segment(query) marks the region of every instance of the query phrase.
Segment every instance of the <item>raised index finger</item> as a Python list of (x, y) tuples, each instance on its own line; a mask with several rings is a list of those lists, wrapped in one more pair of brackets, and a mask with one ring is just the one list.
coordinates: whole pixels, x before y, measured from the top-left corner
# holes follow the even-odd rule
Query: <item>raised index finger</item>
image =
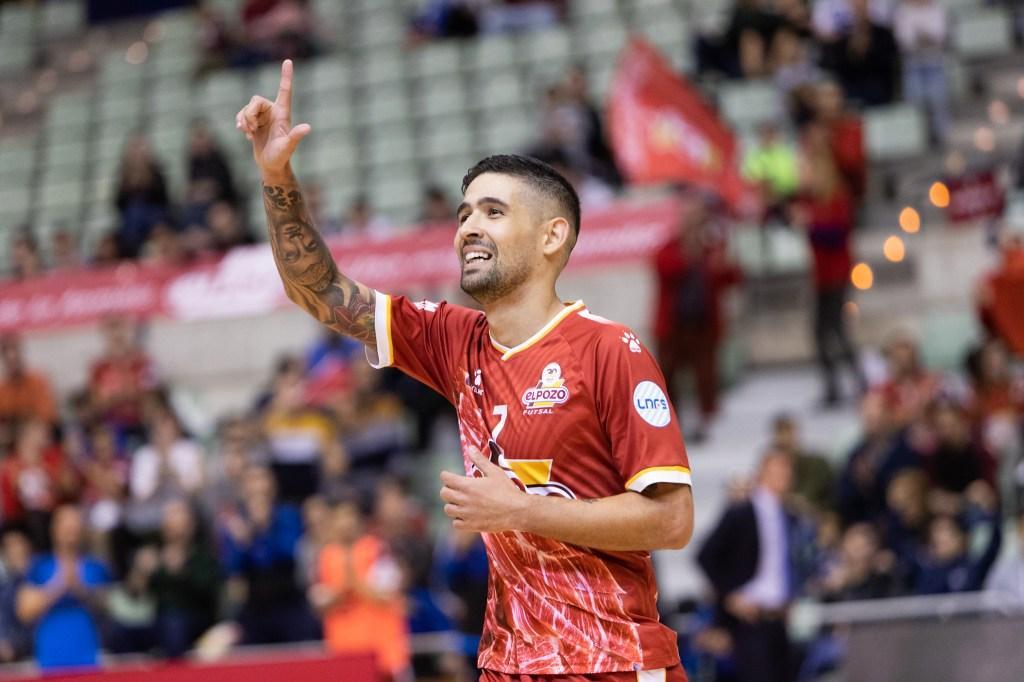
[(279, 89), (276, 99), (275, 104), (282, 106), (286, 111), (290, 111), (292, 91), (293, 73), (293, 63), (291, 59), (287, 59), (282, 62), (281, 75)]

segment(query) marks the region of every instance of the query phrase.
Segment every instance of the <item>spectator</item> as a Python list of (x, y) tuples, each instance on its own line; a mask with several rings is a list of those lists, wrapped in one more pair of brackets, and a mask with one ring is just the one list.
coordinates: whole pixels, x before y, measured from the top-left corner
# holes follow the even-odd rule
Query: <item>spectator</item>
[(925, 108), (928, 114), (931, 137), (934, 142), (942, 143), (947, 139), (951, 125), (951, 119), (944, 51), (948, 30), (948, 22), (945, 9), (937, 0), (902, 0), (894, 13), (893, 22), (894, 31), (902, 53), (903, 71), (903, 91), (906, 99)]
[(793, 486), (791, 501), (798, 510), (808, 515), (821, 515), (835, 508), (834, 476), (828, 460), (822, 455), (805, 450), (800, 438), (799, 426), (795, 418), (791, 415), (783, 413), (775, 417), (772, 426), (771, 446), (790, 455), (793, 467)]
[(5, 522), (23, 524), (37, 549), (47, 549), (51, 514), (60, 502), (76, 493), (78, 487), (74, 471), (68, 464), (59, 446), (53, 443), (48, 425), (37, 419), (22, 422), (17, 429), (15, 444), (12, 454), (0, 462), (0, 497), (3, 503), (3, 517)]
[(170, 209), (170, 203), (163, 170), (154, 156), (146, 138), (139, 133), (131, 137), (126, 144), (121, 163), (115, 203), (121, 218), (121, 224), (117, 234), (118, 251), (122, 257), (135, 258), (147, 240), (153, 227), (158, 223), (167, 219)]
[(75, 235), (66, 227), (62, 225), (57, 225), (51, 236), (51, 254), (52, 270), (63, 272), (73, 272), (79, 270), (82, 264), (77, 241)]
[(113, 430), (104, 424), (95, 424), (88, 434), (87, 456), (78, 464), (84, 480), (83, 503), (88, 527), (91, 532), (91, 546), (94, 552), (102, 556), (109, 556), (110, 547), (106, 547), (107, 535), (122, 522), (122, 513), (129, 481), (130, 464), (119, 448)]
[(423, 6), (422, 10), (414, 17), (412, 24), (412, 34), (414, 40), (442, 38), (468, 38), (477, 34), (479, 29), (478, 19), (469, 2), (457, 0), (432, 0)]
[(325, 498), (320, 495), (314, 495), (309, 497), (303, 502), (302, 509), (304, 533), (298, 542), (296, 553), (297, 557), (297, 579), (300, 585), (307, 588), (318, 581), (319, 560), (321, 551), (331, 538), (331, 510)]
[(236, 208), (230, 203), (226, 201), (217, 201), (210, 206), (206, 213), (206, 223), (209, 228), (209, 249), (218, 254), (223, 254), (235, 247), (254, 243), (254, 239), (245, 226), (242, 217)]
[(99, 639), (96, 623), (96, 613), (102, 606), (104, 589), (110, 581), (106, 568), (98, 561), (81, 553), (84, 525), (82, 515), (78, 508), (69, 505), (58, 508), (53, 514), (52, 529), (52, 552), (37, 559), (30, 568), (25, 583), (17, 594), (17, 615), (23, 622), (34, 624), (34, 649), (36, 662), (43, 671), (96, 667)]
[(920, 467), (920, 456), (909, 444), (904, 430), (895, 423), (881, 395), (872, 392), (861, 402), (861, 437), (848, 454), (839, 482), (839, 510), (842, 521), (847, 526), (860, 521), (874, 522), (884, 510), (886, 491), (895, 475), (904, 469)]
[(821, 598), (828, 602), (883, 598), (892, 596), (895, 588), (892, 572), (893, 556), (881, 550), (877, 533), (871, 524), (858, 523), (847, 529), (842, 538), (838, 560), (828, 567), (821, 586)]
[(316, 42), (314, 38), (317, 32), (316, 20), (307, 0), (246, 0), (241, 12), (245, 58), (236, 58), (236, 65), (242, 66), (261, 61), (279, 61), (286, 58), (304, 59), (313, 56), (316, 51)]
[(813, 102), (816, 86), (822, 77), (822, 73), (809, 56), (806, 44), (796, 30), (784, 25), (776, 31), (769, 56), (769, 61), (775, 85), (781, 96), (784, 110), (797, 114), (797, 121), (801, 120), (802, 112), (807, 111)]
[(796, 194), (799, 186), (798, 161), (796, 150), (789, 142), (782, 137), (779, 124), (775, 121), (767, 121), (761, 125), (756, 146), (751, 147), (743, 158), (742, 171), (745, 178), (759, 187), (763, 209), (761, 221), (763, 227), (773, 220), (788, 224), (788, 206)]
[(222, 515), (220, 532), (225, 566), (229, 580), (227, 585), (229, 600), (236, 611), (244, 642), (248, 644), (265, 644), (304, 641), (317, 638), (317, 626), (296, 580), (296, 546), (302, 534), (302, 522), (299, 512), (291, 505), (278, 503), (273, 475), (266, 467), (250, 466), (244, 476), (242, 505), (234, 513)]
[(149, 394), (156, 386), (154, 365), (140, 344), (141, 329), (137, 323), (122, 317), (110, 317), (103, 323), (101, 329), (104, 336), (104, 352), (92, 365), (90, 372), (89, 393), (97, 417), (117, 429), (118, 439), (141, 440), (143, 433), (143, 412)]
[(966, 410), (951, 399), (939, 399), (928, 407), (928, 421), (935, 441), (925, 454), (925, 464), (933, 485), (938, 490), (957, 494), (962, 493), (976, 481), (984, 481), (990, 485), (995, 483), (995, 463), (974, 435)]
[(586, 214), (604, 209), (615, 200), (615, 193), (611, 186), (596, 176), (578, 169), (568, 164), (564, 154), (559, 149), (554, 149), (536, 156), (545, 161), (566, 178), (575, 189), (580, 200), (581, 211)]
[(342, 233), (349, 235), (359, 235), (370, 240), (379, 240), (389, 238), (393, 233), (393, 229), (386, 219), (374, 213), (366, 195), (360, 194), (353, 199), (342, 226)]
[(183, 242), (187, 240), (192, 233), (186, 233), (185, 237), (180, 236), (168, 223), (160, 221), (154, 225), (147, 241), (140, 255), (142, 261), (150, 265), (161, 267), (176, 267), (185, 264), (188, 259), (188, 255)]
[(160, 527), (166, 503), (176, 498), (199, 494), (202, 484), (204, 454), (198, 443), (184, 435), (176, 417), (168, 410), (164, 409), (157, 412), (152, 418), (150, 428), (150, 441), (135, 452), (132, 458), (130, 477), (131, 504), (127, 512), (127, 523), (133, 533), (144, 538), (154, 534)]
[(426, 224), (449, 224), (453, 222), (455, 213), (447, 195), (443, 189), (435, 185), (430, 185), (425, 188), (423, 192), (419, 221)]
[[(1007, 222), (1000, 233), (998, 241), (999, 257), (995, 266), (983, 275), (979, 282), (975, 296), (979, 321), (989, 336), (1001, 339), (1013, 353), (1020, 355), (1024, 354), (1024, 335), (1014, 323), (1019, 317), (1011, 313), (998, 316), (996, 308), (996, 299), (997, 288), (1009, 284), (1012, 288), (1024, 279), (1024, 231)], [(1013, 300), (1013, 294), (1003, 297), (1004, 301)]]
[(199, 636), (214, 623), (221, 579), (219, 565), (197, 528), (194, 513), (188, 502), (181, 498), (167, 503), (163, 510), (161, 544), (156, 567), (149, 581), (149, 587), (156, 601), (156, 642), (161, 651), (170, 658), (178, 658), (185, 654)]
[(341, 232), (342, 225), (338, 217), (327, 213), (322, 185), (316, 182), (311, 182), (304, 185), (303, 191), (306, 205), (313, 223), (321, 234), (335, 234)]
[(886, 489), (886, 509), (882, 524), (886, 547), (894, 553), (896, 564), (894, 571), (899, 577), (899, 581), (904, 582), (911, 572), (912, 566), (926, 545), (927, 540), (928, 524), (930, 520), (928, 507), (929, 481), (924, 471), (917, 468), (906, 468), (893, 475)]
[(103, 268), (115, 265), (120, 261), (122, 257), (119, 251), (117, 235), (112, 232), (101, 236), (94, 247), (90, 261), (90, 265), (95, 268)]
[(563, 88), (566, 100), (578, 109), (585, 124), (584, 147), (588, 162), (587, 167), (580, 170), (598, 179), (605, 185), (617, 188), (622, 186), (623, 180), (615, 162), (614, 156), (607, 142), (601, 114), (591, 99), (588, 79), (585, 69), (580, 65), (575, 65), (569, 69), (565, 77)]
[(479, 11), (481, 29), (485, 33), (507, 32), (537, 30), (554, 27), (560, 19), (560, 9), (564, 3), (553, 0), (499, 0), (482, 4)]
[(319, 565), (319, 581), (309, 589), (309, 600), (324, 619), (324, 632), (327, 649), (333, 653), (373, 651), (379, 666), (396, 680), (407, 674), (410, 662), (409, 641), (401, 593), (402, 577), (399, 567), (389, 554), (384, 542), (363, 530), (364, 524), (358, 504), (352, 498), (337, 503), (332, 512), (332, 541), (321, 551)]
[(925, 415), (927, 408), (938, 395), (940, 384), (939, 377), (926, 369), (920, 358), (920, 351), (915, 340), (905, 333), (898, 333), (889, 340), (885, 347), (887, 374), (886, 381), (875, 389), (882, 396), (886, 412), (895, 425), (900, 428), (908, 426), (922, 419)]
[(985, 583), (985, 589), (995, 594), (1000, 602), (1011, 601), (1017, 604), (1024, 604), (1024, 512), (1019, 512), (1016, 521), (1016, 527), (1018, 538), (1016, 551), (1004, 557), (994, 568)]
[[(827, 44), (837, 40), (853, 31), (862, 10), (861, 3), (856, 0), (814, 0), (811, 20), (814, 33), (819, 40)], [(880, 25), (888, 25), (890, 21), (892, 0), (869, 0), (866, 4), (867, 15), (871, 21)]]
[(305, 357), (306, 393), (311, 403), (318, 406), (328, 405), (339, 395), (350, 389), (351, 378), (350, 374), (352, 362), (362, 362), (363, 348), (362, 344), (327, 327), (322, 327), (320, 336), (308, 350)]
[(130, 557), (126, 568), (122, 573), (123, 579), (111, 587), (106, 594), (107, 625), (104, 640), (106, 647), (114, 654), (141, 653), (149, 652), (155, 645), (156, 602), (149, 588), (149, 582), (159, 560), (159, 556), (154, 546), (146, 545), (137, 549)]
[(770, 450), (762, 457), (757, 486), (749, 499), (729, 508), (708, 537), (698, 555), (698, 562), (715, 590), (721, 621), (732, 637), (736, 676), (738, 682), (764, 682), (790, 680), (795, 669), (785, 624), (789, 601), (794, 596), (791, 581), (794, 563), (791, 531), (796, 522), (785, 510), (783, 504), (791, 489), (793, 475), (790, 457), (780, 451)]
[[(1001, 516), (994, 493), (988, 485), (982, 482), (974, 485), (965, 495), (967, 503), (963, 516), (940, 515), (931, 520), (927, 550), (914, 568), (913, 587), (916, 594), (939, 594), (980, 590), (983, 586), (988, 573), (997, 558), (1001, 544)], [(966, 540), (983, 526), (988, 536), (980, 551), (972, 552)]]
[(3, 372), (0, 378), (0, 421), (11, 422), (28, 419), (40, 419), (52, 424), (56, 422), (58, 416), (56, 404), (48, 380), (44, 374), (27, 367), (24, 357), (22, 339), (17, 333), (8, 333), (0, 336), (0, 366)]
[(863, 134), (863, 123), (858, 114), (847, 111), (842, 89), (836, 81), (825, 80), (817, 85), (810, 115), (812, 120), (826, 127), (829, 144), (837, 168), (853, 201), (853, 208), (857, 209), (864, 196), (866, 189), (867, 166)]
[(668, 384), (669, 395), (674, 404), (678, 404), (679, 394), (674, 387), (678, 370), (688, 367), (694, 374), (700, 410), (699, 424), (691, 437), (696, 443), (705, 438), (717, 408), (717, 349), (722, 340), (725, 327), (722, 299), (726, 288), (740, 281), (741, 274), (738, 268), (727, 261), (721, 236), (714, 233), (714, 214), (706, 199), (693, 195), (684, 199), (677, 233), (656, 253), (655, 264), (658, 280), (658, 294), (655, 323), (659, 361)]
[(192, 122), (190, 133), (187, 164), (188, 168), (187, 206), (194, 207), (202, 214), (214, 202), (224, 201), (234, 206), (238, 204), (238, 195), (227, 158), (215, 139), (206, 120), (199, 119)]
[(236, 509), (242, 503), (244, 473), (249, 465), (255, 464), (264, 459), (258, 445), (252, 442), (247, 419), (243, 417), (232, 417), (224, 419), (219, 428), (219, 451), (213, 459), (210, 474), (203, 477), (210, 482), (202, 488), (202, 494), (205, 513), (212, 518), (219, 518), (225, 512)]
[(32, 560), (32, 548), (29, 540), (23, 532), (13, 528), (8, 528), (0, 534), (0, 573), (1, 577), (0, 582), (0, 663), (8, 663), (25, 658), (31, 651), (32, 631), (17, 617), (16, 604), (17, 593), (24, 583)]
[(699, 36), (696, 43), (698, 73), (717, 72), (731, 78), (754, 78), (764, 76), (767, 70), (768, 53), (776, 30), (781, 23), (778, 15), (773, 12), (766, 0), (737, 0), (726, 29), (720, 37)]
[(472, 670), (476, 669), (477, 654), (483, 629), (488, 590), (488, 568), (486, 550), (480, 534), (462, 530), (453, 530), (441, 544), (438, 554), (438, 571), (442, 577), (442, 582), (456, 599), (455, 621), (460, 637), (460, 650), (466, 660), (467, 667)]
[(865, 390), (866, 383), (859, 367), (856, 352), (847, 332), (843, 308), (845, 303), (852, 264), (850, 237), (853, 221), (852, 197), (844, 181), (830, 147), (827, 129), (821, 123), (810, 123), (805, 128), (801, 153), (801, 176), (802, 200), (798, 211), (799, 221), (805, 226), (813, 257), (815, 301), (814, 318), (814, 337), (817, 356), (823, 379), (822, 406), (833, 407), (842, 400), (837, 373), (837, 363), (841, 360), (847, 365), (861, 391)]
[(892, 102), (898, 92), (899, 52), (894, 35), (890, 29), (873, 18), (870, 10), (872, 3), (868, 0), (851, 0), (852, 22), (848, 30), (833, 43), (826, 46), (824, 57), (826, 67), (835, 72), (847, 97), (860, 106), (875, 106)]
[(289, 373), (279, 376), (275, 384), (273, 396), (264, 419), (264, 427), (271, 464), (280, 496), (286, 501), (297, 503), (317, 491), (320, 485), (320, 468), (326, 462), (345, 458), (335, 422), (325, 413), (308, 405), (304, 396), (304, 379)]
[(11, 246), (11, 257), (12, 275), (14, 279), (19, 280), (29, 279), (43, 274), (44, 270), (43, 262), (35, 239), (26, 228), (13, 238)]

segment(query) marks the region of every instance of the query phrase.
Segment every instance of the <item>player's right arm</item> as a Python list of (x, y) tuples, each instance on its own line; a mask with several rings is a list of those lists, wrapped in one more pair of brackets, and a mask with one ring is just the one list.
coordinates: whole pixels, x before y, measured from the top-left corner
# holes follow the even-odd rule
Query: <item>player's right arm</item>
[(252, 143), (254, 158), (261, 174), (263, 197), (272, 252), (288, 297), (322, 323), (373, 348), (377, 346), (375, 327), (375, 291), (345, 276), (338, 268), (312, 219), (298, 183), (290, 167), (290, 159), (299, 142), (312, 130), (307, 123), (291, 127), (292, 61), (286, 60), (282, 65), (280, 87), (274, 102), (255, 95), (236, 117), (236, 125)]

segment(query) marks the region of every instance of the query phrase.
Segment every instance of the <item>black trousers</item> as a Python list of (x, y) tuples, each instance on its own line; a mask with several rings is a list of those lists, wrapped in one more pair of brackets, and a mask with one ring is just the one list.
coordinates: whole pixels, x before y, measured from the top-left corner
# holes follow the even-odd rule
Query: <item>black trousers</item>
[(846, 287), (842, 286), (837, 288), (817, 289), (816, 296), (814, 327), (814, 337), (818, 362), (822, 372), (826, 400), (835, 400), (839, 398), (839, 387), (837, 373), (837, 367), (840, 362), (846, 363), (858, 382), (859, 386), (863, 389), (864, 381), (857, 362), (856, 352), (847, 332), (843, 316), (843, 306), (846, 300)]
[(729, 629), (733, 639), (736, 676), (737, 682), (791, 682), (794, 678), (793, 658), (784, 619), (760, 620), (753, 623), (737, 622), (732, 624)]

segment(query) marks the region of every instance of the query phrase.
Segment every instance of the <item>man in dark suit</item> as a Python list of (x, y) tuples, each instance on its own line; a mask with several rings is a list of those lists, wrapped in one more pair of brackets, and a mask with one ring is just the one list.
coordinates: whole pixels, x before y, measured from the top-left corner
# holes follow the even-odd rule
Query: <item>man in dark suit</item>
[(757, 483), (749, 498), (730, 507), (705, 542), (697, 560), (716, 591), (720, 623), (732, 636), (737, 678), (741, 682), (786, 682), (792, 679), (794, 669), (786, 627), (786, 611), (793, 594), (797, 564), (795, 556), (801, 545), (796, 536), (799, 528), (795, 518), (783, 506), (793, 480), (792, 459), (781, 449), (769, 449), (762, 458)]

